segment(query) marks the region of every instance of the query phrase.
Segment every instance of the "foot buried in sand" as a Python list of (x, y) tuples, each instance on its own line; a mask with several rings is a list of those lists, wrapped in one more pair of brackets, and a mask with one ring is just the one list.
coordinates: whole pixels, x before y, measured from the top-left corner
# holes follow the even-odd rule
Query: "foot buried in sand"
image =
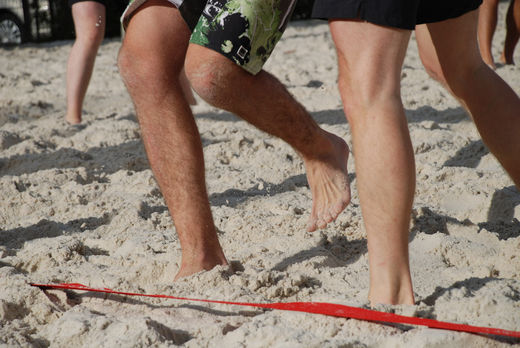
[(174, 278), (174, 282), (182, 278), (187, 277), (200, 272), (204, 271), (208, 271), (219, 265), (225, 266), (229, 265), (223, 253), (220, 255), (215, 255), (211, 257), (206, 257), (201, 261), (196, 261), (190, 262), (184, 259), (182, 260), (180, 269)]
[(75, 125), (80, 124), (82, 120), (81, 121), (81, 116), (76, 116), (67, 114), (65, 117), (65, 120), (71, 125)]
[(313, 205), (307, 228), (309, 232), (324, 228), (331, 222), (335, 220), (338, 216), (346, 207), (349, 203), (351, 198), (349, 181), (347, 169), (347, 164), (349, 153), (349, 148), (345, 141), (329, 132), (328, 137), (330, 141), (331, 150), (325, 156), (310, 160), (305, 161), (307, 176), (313, 199)]

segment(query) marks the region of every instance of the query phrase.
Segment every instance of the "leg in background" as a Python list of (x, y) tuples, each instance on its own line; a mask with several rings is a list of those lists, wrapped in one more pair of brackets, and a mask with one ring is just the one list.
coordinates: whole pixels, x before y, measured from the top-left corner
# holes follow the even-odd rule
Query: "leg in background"
[(504, 50), (501, 56), (502, 63), (507, 64), (514, 64), (514, 60), (513, 57), (515, 49), (520, 37), (520, 0), (511, 0), (508, 9), (506, 17), (506, 37), (504, 45)]
[(72, 124), (77, 124), (81, 122), (82, 107), (84, 98), (86, 93), (93, 70), (96, 56), (99, 47), (104, 37), (105, 29), (105, 6), (95, 1), (85, 1), (76, 3), (72, 5), (72, 13), (75, 27), (76, 39), (72, 47), (69, 57), (67, 67), (67, 108), (66, 121)]
[(496, 68), (492, 53), (492, 41), (497, 24), (498, 8), (498, 0), (484, 0), (479, 9), (478, 36), (478, 40), (480, 47), (480, 51), (483, 59), (492, 69)]

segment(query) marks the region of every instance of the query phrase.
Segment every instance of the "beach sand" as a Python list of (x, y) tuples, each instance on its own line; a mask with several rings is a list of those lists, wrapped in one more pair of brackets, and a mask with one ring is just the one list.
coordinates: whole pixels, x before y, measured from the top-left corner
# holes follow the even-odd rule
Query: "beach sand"
[[(115, 60), (121, 41), (113, 39), (102, 44), (84, 106), (84, 122), (75, 128), (65, 124), (65, 65), (72, 41), (25, 45), (0, 51), (0, 345), (32, 347), (146, 347), (485, 347), (520, 346), (520, 341), (418, 327), (390, 325), (310, 314), (161, 299), (136, 298), (79, 292), (43, 291), (27, 283), (73, 282), (125, 291), (233, 301), (265, 302), (316, 301), (366, 307), (368, 287), (367, 247), (356, 186), (354, 159), (349, 164), (353, 197), (350, 206), (326, 230), (310, 233), (305, 231), (312, 200), (300, 158), (286, 143), (260, 132), (233, 115), (200, 102), (194, 108), (204, 147), (208, 189), (216, 226), (231, 267), (220, 267), (173, 283), (181, 252), (173, 223), (147, 161), (133, 107), (119, 75)], [(468, 324), (520, 331), (520, 194), (482, 142), (468, 115), (446, 91), (428, 77), (418, 58), (416, 43), (412, 37), (402, 74), (402, 93), (416, 157), (417, 187), (410, 233), (410, 258), (417, 305), (381, 307), (392, 312)], [(323, 128), (352, 142), (336, 85), (337, 71), (333, 45), (325, 21), (292, 22), (265, 68), (280, 79)], [(497, 72), (520, 94), (520, 67), (498, 66)], [(506, 33), (501, 23), (494, 38), (497, 56)], [(500, 4), (500, 24), (503, 20), (506, 3)], [(519, 48), (515, 59), (520, 62)]]

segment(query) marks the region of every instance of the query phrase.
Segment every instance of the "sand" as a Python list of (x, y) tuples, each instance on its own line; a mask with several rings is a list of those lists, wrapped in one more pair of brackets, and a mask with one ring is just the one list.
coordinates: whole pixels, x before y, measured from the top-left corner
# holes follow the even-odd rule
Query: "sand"
[[(116, 57), (121, 42), (114, 38), (102, 44), (85, 103), (84, 123), (72, 128), (63, 121), (65, 109), (64, 72), (71, 41), (26, 45), (0, 51), (0, 346), (47, 347), (170, 347), (508, 347), (518, 341), (417, 327), (388, 325), (309, 314), (157, 299), (132, 298), (78, 292), (42, 291), (27, 284), (31, 282), (75, 282), (120, 290), (234, 301), (274, 302), (281, 301), (320, 301), (367, 307), (368, 275), (367, 248), (356, 186), (354, 160), (348, 164), (352, 175), (353, 200), (337, 221), (321, 232), (307, 233), (305, 228), (312, 204), (301, 160), (288, 145), (259, 131), (233, 115), (200, 102), (194, 108), (204, 147), (208, 188), (218, 234), (232, 267), (221, 267), (172, 283), (181, 255), (176, 231), (147, 161), (132, 103), (117, 72)], [(411, 224), (410, 255), (417, 305), (383, 307), (396, 313), (520, 331), (520, 194), (480, 139), (468, 115), (448, 93), (428, 77), (422, 66), (412, 37), (402, 74), (402, 93), (416, 157), (418, 183)], [(324, 128), (352, 142), (336, 86), (337, 70), (332, 42), (325, 22), (308, 21), (292, 23), (265, 69), (276, 75)], [(498, 66), (497, 72), (520, 94), (520, 67)], [(505, 32), (500, 25), (495, 36), (495, 52), (499, 51)], [(500, 15), (503, 19), (506, 4), (501, 4)]]

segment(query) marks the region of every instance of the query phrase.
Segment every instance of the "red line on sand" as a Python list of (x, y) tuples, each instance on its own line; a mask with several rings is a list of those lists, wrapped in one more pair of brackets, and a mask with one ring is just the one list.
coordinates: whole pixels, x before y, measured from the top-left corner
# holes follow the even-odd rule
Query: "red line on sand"
[(370, 321), (427, 326), (431, 328), (474, 333), (520, 338), (520, 331), (513, 331), (494, 328), (473, 326), (469, 325), (446, 322), (430, 319), (406, 316), (360, 308), (337, 304), (316, 302), (298, 302), (276, 303), (250, 303), (188, 298), (165, 295), (161, 295), (145, 294), (117, 291), (106, 288), (93, 288), (77, 283), (45, 284), (37, 284), (31, 283), (30, 285), (44, 289), (64, 289), (106, 293), (130, 296), (135, 296), (172, 299), (186, 301), (192, 301), (254, 307), (321, 314), (331, 316), (349, 318)]

